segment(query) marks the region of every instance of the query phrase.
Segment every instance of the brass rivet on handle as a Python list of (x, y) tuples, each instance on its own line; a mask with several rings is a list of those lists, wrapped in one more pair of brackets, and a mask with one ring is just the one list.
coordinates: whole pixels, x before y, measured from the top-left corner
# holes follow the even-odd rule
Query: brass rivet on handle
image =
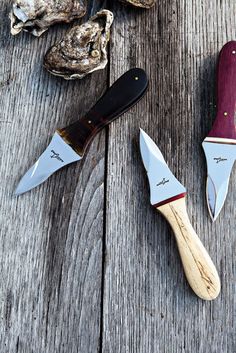
[(95, 49), (96, 50), (92, 50), (91, 52), (91, 56), (94, 58), (98, 57), (99, 55), (99, 51)]

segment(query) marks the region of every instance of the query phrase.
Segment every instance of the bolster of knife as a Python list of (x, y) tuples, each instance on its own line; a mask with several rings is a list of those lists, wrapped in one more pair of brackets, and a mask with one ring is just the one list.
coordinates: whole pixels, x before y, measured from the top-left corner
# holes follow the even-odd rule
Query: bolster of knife
[(106, 92), (88, 113), (83, 118), (67, 127), (57, 131), (64, 140), (81, 156), (84, 154), (86, 148), (94, 136), (103, 128), (126, 111), (138, 101), (144, 94), (148, 86), (148, 79), (144, 70), (137, 68), (135, 68), (128, 71), (117, 80)]
[(185, 201), (185, 197), (158, 207), (158, 211), (161, 212), (170, 224), (175, 234), (176, 239), (185, 274), (190, 285), (194, 292), (201, 298), (205, 300), (211, 300), (216, 298), (220, 291), (220, 280), (216, 269), (210, 257), (193, 228), (189, 220), (187, 213)]
[(213, 125), (212, 129), (208, 135), (208, 137), (217, 138), (236, 139), (235, 117), (236, 113), (236, 41), (230, 41), (223, 47), (219, 55), (218, 63), (217, 76), (217, 115)]

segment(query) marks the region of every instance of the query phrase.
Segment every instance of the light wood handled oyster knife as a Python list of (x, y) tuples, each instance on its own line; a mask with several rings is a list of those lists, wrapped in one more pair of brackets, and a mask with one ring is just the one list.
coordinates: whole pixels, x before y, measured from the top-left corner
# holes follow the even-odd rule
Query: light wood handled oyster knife
[(57, 130), (52, 139), (50, 144), (36, 162), (27, 172), (23, 177), (17, 187), (15, 194), (18, 195), (27, 192), (45, 181), (48, 177), (61, 168), (68, 164), (81, 160), (89, 144), (95, 135), (103, 128), (134, 105), (142, 98), (148, 87), (148, 78), (143, 69), (135, 68), (128, 71), (117, 80), (106, 92), (89, 112), (82, 118), (76, 122), (64, 128)]
[(150, 185), (151, 199), (151, 203), (169, 222), (174, 232), (186, 276), (189, 283), (194, 292), (201, 298), (207, 300), (211, 300), (216, 298), (220, 291), (220, 280), (216, 269), (210, 257), (194, 230), (189, 220), (186, 209), (185, 198), (187, 193), (185, 188), (174, 176), (167, 165), (159, 149), (150, 137), (144, 131), (140, 129), (140, 148), (143, 162), (146, 169)]

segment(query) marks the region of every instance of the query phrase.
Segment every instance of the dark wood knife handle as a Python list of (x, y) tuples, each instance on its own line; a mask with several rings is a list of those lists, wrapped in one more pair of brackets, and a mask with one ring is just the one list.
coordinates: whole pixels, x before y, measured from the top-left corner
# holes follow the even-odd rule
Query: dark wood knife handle
[(81, 156), (84, 154), (86, 148), (94, 136), (103, 128), (126, 111), (142, 98), (148, 86), (148, 79), (144, 70), (137, 68), (135, 68), (128, 71), (119, 78), (105, 93), (87, 114), (78, 121), (64, 128), (57, 131), (64, 140)]
[(209, 137), (236, 139), (236, 131), (235, 122), (236, 112), (236, 41), (230, 41), (223, 47), (220, 53), (218, 62), (217, 83), (217, 116), (214, 122), (213, 127), (208, 136)]

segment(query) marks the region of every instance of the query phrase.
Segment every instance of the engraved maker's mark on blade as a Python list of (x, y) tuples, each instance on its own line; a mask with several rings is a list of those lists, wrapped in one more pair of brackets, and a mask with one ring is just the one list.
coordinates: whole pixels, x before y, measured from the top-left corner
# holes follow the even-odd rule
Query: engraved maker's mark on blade
[(81, 158), (60, 136), (58, 133), (55, 133), (49, 145), (46, 149), (41, 155), (36, 162), (24, 175), (21, 179), (14, 194), (18, 195), (26, 192), (34, 188), (42, 183), (48, 179), (52, 174), (66, 165), (80, 160)]
[(205, 153), (207, 165), (207, 173), (208, 175), (206, 187), (207, 203), (210, 215), (213, 221), (216, 220), (225, 202), (228, 191), (228, 187), (231, 173), (234, 163), (236, 159), (236, 143), (235, 145), (236, 140), (222, 139), (215, 138), (216, 139), (212, 138), (212, 141), (203, 141), (203, 148)]
[(57, 160), (62, 162), (63, 164), (64, 162), (64, 160), (59, 156), (61, 155), (53, 150), (51, 150), (52, 155), (49, 157), (53, 158), (57, 159)]
[(227, 161), (229, 159), (220, 157), (215, 157), (214, 160), (215, 160), (217, 164), (221, 162)]
[(163, 186), (168, 183), (169, 183), (169, 179), (163, 178), (162, 181), (155, 185), (158, 186), (156, 187), (163, 185)]

